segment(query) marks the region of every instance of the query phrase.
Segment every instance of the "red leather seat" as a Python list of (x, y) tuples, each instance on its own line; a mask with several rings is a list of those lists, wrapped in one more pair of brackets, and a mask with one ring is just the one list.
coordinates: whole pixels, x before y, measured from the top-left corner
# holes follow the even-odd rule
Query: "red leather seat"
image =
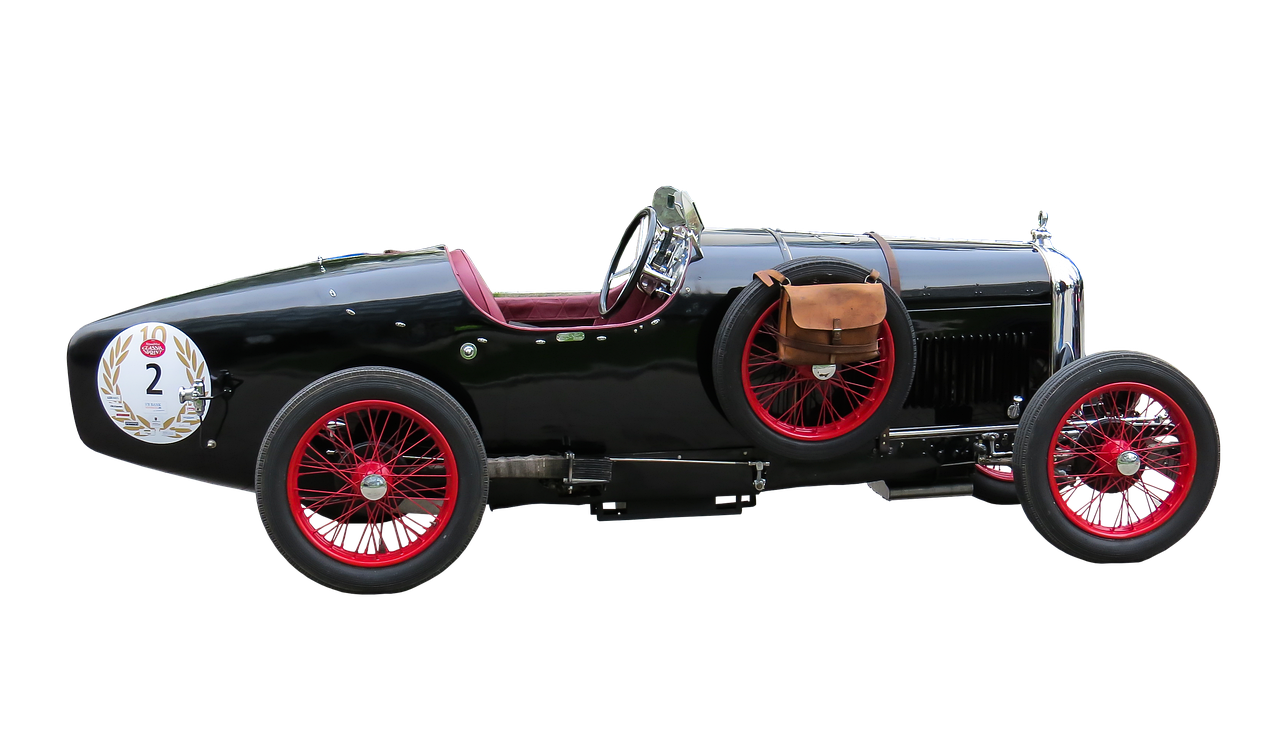
[(461, 288), (473, 305), (482, 312), (501, 323), (506, 323), (506, 319), (494, 296), (465, 251), (459, 249), (448, 251), (449, 260)]
[(620, 310), (616, 312), (607, 321), (598, 317), (598, 295), (593, 293), (544, 296), (523, 296), (503, 297), (500, 304), (464, 250), (449, 250), (448, 258), (460, 287), (474, 307), (498, 323), (516, 327), (571, 326), (576, 328), (611, 325), (643, 319), (664, 306), (671, 299), (660, 300), (641, 295), (633, 295)]
[(542, 322), (576, 322), (580, 325), (592, 325), (598, 317), (598, 294), (580, 294), (541, 296), (505, 296), (498, 300), (498, 304), (508, 321), (514, 321), (535, 323)]

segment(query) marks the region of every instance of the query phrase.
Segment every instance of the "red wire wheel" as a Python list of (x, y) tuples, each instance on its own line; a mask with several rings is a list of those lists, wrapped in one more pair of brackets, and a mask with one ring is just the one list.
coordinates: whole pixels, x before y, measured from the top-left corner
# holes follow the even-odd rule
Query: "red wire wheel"
[(1188, 495), (1197, 467), (1196, 438), (1187, 415), (1170, 396), (1150, 385), (1134, 382), (1116, 382), (1094, 388), (1075, 402), (1057, 424), (1057, 440), (1050, 452), (1047, 467), (1055, 502), (1071, 523), (1092, 535), (1109, 539), (1129, 539), (1155, 530), (1174, 516)]
[(1115, 351), (1088, 355), (1067, 364), (1037, 389), (1024, 411), (1014, 440), (1012, 462), (1016, 497), (1033, 526), (1052, 545), (1072, 556), (1096, 563), (1126, 563), (1144, 561), (1176, 544), (1193, 528), (1211, 501), (1217, 478), (1220, 448), (1216, 422), (1205, 398), (1185, 375), (1161, 359), (1137, 352)]
[[(778, 356), (779, 289), (752, 278), (730, 304), (719, 327), (712, 352), (711, 368), (718, 401), (726, 418), (748, 442), (765, 451), (791, 460), (816, 461), (853, 456), (872, 446), (877, 437), (900, 415), (911, 386), (915, 365), (915, 334), (911, 317), (900, 297), (888, 284), (883, 286), (887, 313), (878, 331), (878, 356), (866, 361), (835, 365), (819, 368), (784, 364)], [(780, 265), (776, 268), (795, 285), (862, 283), (872, 272), (845, 259), (808, 255)]]
[(994, 466), (983, 464), (976, 464), (975, 470), (982, 475), (999, 481), (1011, 483), (1015, 480), (1010, 466)]
[(441, 534), (453, 514), (458, 495), (458, 470), (453, 451), (437, 426), (413, 408), (384, 400), (361, 400), (334, 408), (317, 419), (302, 436), (292, 453), (287, 472), (288, 501), (294, 521), (309, 542), (326, 555), (347, 564), (363, 567), (383, 567), (402, 563), (425, 551)]
[(879, 357), (865, 361), (838, 365), (829, 380), (818, 379), (811, 366), (794, 366), (783, 363), (778, 355), (779, 303), (775, 301), (759, 317), (748, 335), (741, 360), (741, 379), (748, 404), (757, 417), (772, 430), (786, 437), (804, 441), (825, 441), (850, 433), (864, 423), (885, 401), (894, 368), (894, 349), (892, 333), (887, 322), (881, 324), (878, 341)]

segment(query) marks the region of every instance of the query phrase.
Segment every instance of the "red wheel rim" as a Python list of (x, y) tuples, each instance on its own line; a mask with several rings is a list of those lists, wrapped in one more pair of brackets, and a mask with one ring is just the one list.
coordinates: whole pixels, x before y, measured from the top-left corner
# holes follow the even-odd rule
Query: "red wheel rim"
[(457, 473), (455, 460), (447, 441), (433, 423), (412, 408), (388, 401), (368, 400), (346, 404), (323, 415), (307, 430), (294, 450), (287, 476), (289, 501), (296, 525), (313, 545), (329, 556), (348, 564), (369, 567), (394, 565), (420, 554), (438, 538), (453, 512), (457, 495)]
[[(1185, 500), (1194, 477), (1196, 462), (1195, 438), (1187, 418), (1174, 400), (1159, 390), (1145, 384), (1126, 382), (1100, 386), (1080, 398), (1058, 423), (1056, 441), (1048, 457), (1048, 472), (1056, 503), (1069, 520), (1091, 534), (1110, 539), (1131, 538), (1152, 531), (1169, 520)], [(1136, 455), (1138, 463), (1120, 463), (1127, 453)], [(1138, 469), (1130, 474), (1123, 473), (1123, 467)]]
[(976, 470), (987, 477), (1006, 482), (1012, 482), (1014, 478), (1011, 467), (1007, 466), (993, 466), (982, 464), (976, 464)]
[(755, 414), (773, 431), (796, 440), (820, 441), (832, 439), (849, 433), (866, 421), (882, 404), (887, 394), (894, 366), (894, 353), (892, 336), (887, 322), (882, 323), (879, 332), (879, 357), (867, 361), (838, 365), (830, 379), (822, 380), (813, 375), (811, 367), (785, 365), (777, 354), (778, 302), (774, 302), (759, 318), (748, 335), (742, 359), (741, 376), (747, 400)]

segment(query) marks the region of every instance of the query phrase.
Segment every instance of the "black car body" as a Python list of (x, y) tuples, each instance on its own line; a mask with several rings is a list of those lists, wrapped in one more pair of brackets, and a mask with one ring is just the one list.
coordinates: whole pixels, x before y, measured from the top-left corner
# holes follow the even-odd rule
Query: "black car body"
[[(902, 280), (895, 282), (914, 331), (915, 365), (909, 392), (883, 427), (843, 457), (812, 460), (780, 456), (743, 435), (719, 400), (714, 369), (716, 341), (726, 315), (759, 270), (817, 257), (842, 259), (869, 271), (893, 268), (873, 236), (784, 232), (767, 229), (702, 229), (697, 220), (693, 243), (667, 296), (636, 295), (609, 318), (599, 316), (595, 294), (494, 297), (463, 252), (442, 247), (320, 260), (155, 302), (87, 325), (74, 335), (68, 349), (69, 381), (77, 426), (83, 442), (100, 453), (173, 474), (252, 491), (268, 431), (286, 404), (312, 383), (334, 373), (370, 365), (411, 373), (438, 386), (463, 408), (483, 440), (492, 508), (534, 503), (589, 504), (600, 519), (738, 512), (764, 490), (819, 484), (873, 482), (885, 498), (972, 493), (975, 463), (1008, 467), (1024, 408), (1055, 374), (1082, 358), (1083, 290), (1079, 270), (1051, 245), (1043, 223), (1028, 242), (887, 238)], [(193, 436), (157, 446), (124, 433), (99, 403), (99, 367), (115, 335), (143, 322), (164, 322), (196, 342), (208, 367), (207, 409)], [(1015, 499), (1012, 479), (1007, 484), (1006, 501)]]

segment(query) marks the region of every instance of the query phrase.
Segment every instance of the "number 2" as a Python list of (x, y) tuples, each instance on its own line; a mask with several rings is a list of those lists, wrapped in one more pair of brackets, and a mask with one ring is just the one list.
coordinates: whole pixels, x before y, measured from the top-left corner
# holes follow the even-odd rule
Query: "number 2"
[(154, 370), (154, 378), (146, 390), (146, 394), (153, 395), (163, 395), (163, 391), (156, 388), (161, 376), (161, 369), (159, 365), (155, 363), (150, 363), (145, 366), (150, 370)]

